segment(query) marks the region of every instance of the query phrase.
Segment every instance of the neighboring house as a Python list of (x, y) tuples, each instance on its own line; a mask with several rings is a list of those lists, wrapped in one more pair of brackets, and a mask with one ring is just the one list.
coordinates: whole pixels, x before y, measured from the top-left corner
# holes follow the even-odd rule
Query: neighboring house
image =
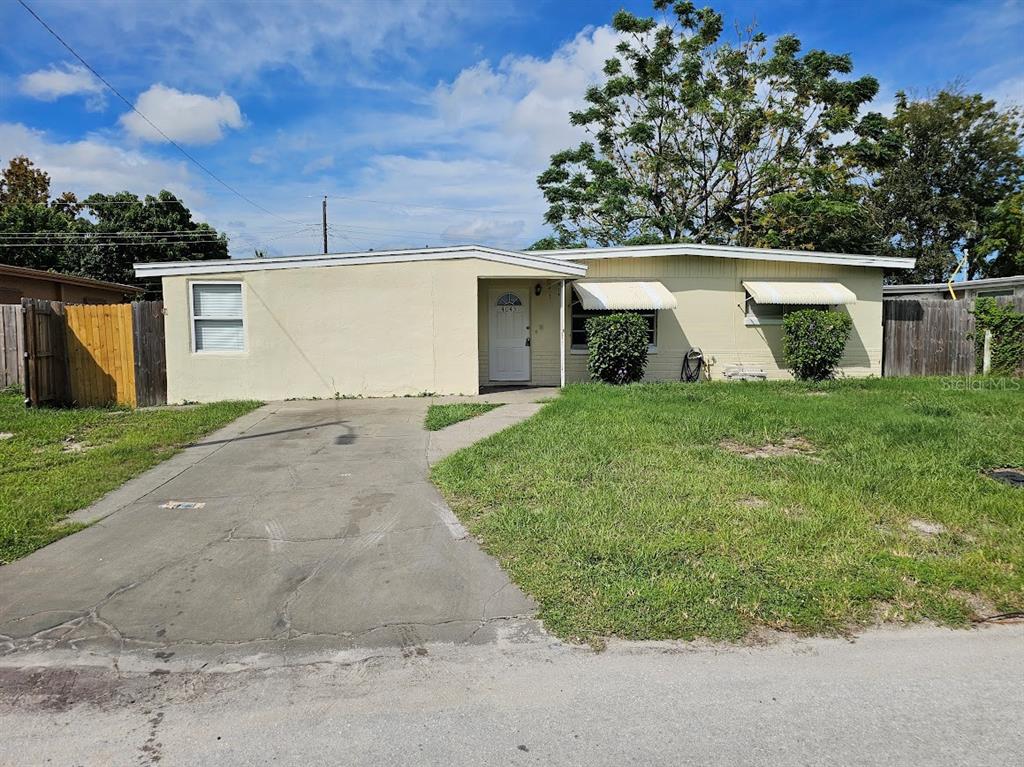
[(136, 287), (75, 276), (17, 266), (0, 264), (0, 304), (19, 304), (22, 298), (37, 298), (79, 304), (101, 304), (120, 303), (143, 294), (143, 290)]
[(648, 321), (651, 347), (647, 375), (650, 380), (679, 380), (683, 357), (691, 347), (701, 347), (714, 379), (730, 364), (760, 368), (771, 378), (789, 377), (782, 362), (781, 321), (787, 310), (810, 305), (849, 312), (854, 328), (842, 364), (842, 375), (881, 374), (883, 269), (912, 269), (913, 259), (697, 245), (675, 245), (518, 252), (475, 246), (256, 259), (135, 264), (139, 278), (162, 277), (166, 319), (168, 398), (170, 402), (246, 398), (414, 395), (423, 392), (472, 394), (489, 385), (513, 384), (554, 386), (587, 379), (586, 318), (603, 311), (637, 311)]
[[(972, 302), (978, 296), (999, 297), (1024, 297), (1024, 275), (1007, 277), (975, 279), (952, 283), (956, 299), (962, 299)], [(883, 287), (883, 298), (953, 299), (949, 285), (945, 283), (890, 285)]]

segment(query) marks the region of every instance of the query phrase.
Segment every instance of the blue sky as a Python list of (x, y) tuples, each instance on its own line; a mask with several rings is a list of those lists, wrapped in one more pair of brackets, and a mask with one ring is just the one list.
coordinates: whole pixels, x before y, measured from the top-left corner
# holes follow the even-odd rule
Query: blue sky
[[(153, 193), (165, 187), (181, 195), (197, 215), (230, 235), (233, 256), (249, 256), (257, 246), (274, 255), (319, 252), (320, 197), (329, 195), (332, 251), (471, 242), (521, 248), (544, 234), (544, 203), (533, 181), (551, 153), (580, 140), (567, 116), (616, 44), (608, 23), (618, 7), (649, 14), (650, 2), (517, 2), (424, 0), (420, 2), (261, 2), (249, 4), (151, 1), (31, 2), (36, 11), (137, 107), (224, 180), (275, 214), (258, 211), (203, 174), (103, 88), (13, 0), (0, 0), (0, 162), (26, 153), (52, 175), (54, 190)], [(896, 89), (923, 95), (957, 79), (1007, 105), (1024, 101), (1024, 0), (737, 1), (713, 3), (730, 24), (756, 21), (767, 34), (796, 33), (806, 47), (852, 54), (857, 75), (872, 74), (882, 83), (877, 108), (888, 111)]]

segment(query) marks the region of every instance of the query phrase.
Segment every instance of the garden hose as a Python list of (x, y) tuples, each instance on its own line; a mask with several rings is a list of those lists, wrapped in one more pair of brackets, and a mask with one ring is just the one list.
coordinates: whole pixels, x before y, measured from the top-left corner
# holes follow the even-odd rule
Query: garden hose
[(699, 382), (701, 379), (701, 373), (703, 366), (703, 355), (702, 350), (698, 347), (694, 347), (687, 352), (683, 360), (680, 380), (687, 382)]

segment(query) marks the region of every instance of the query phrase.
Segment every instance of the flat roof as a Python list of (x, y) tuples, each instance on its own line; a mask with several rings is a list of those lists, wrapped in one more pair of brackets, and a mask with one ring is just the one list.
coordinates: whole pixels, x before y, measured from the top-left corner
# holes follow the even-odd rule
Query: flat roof
[(510, 251), (475, 245), (382, 251), (367, 251), (327, 254), (239, 259), (137, 263), (133, 265), (139, 277), (232, 273), (266, 270), (336, 266), (477, 258), (484, 260), (543, 270), (570, 277), (583, 276), (587, 270), (586, 265), (547, 256), (541, 252), (525, 251)]
[(915, 264), (915, 259), (872, 255), (730, 246), (689, 243), (670, 244), (531, 251), (562, 259), (581, 260), (616, 258), (635, 258), (669, 256), (702, 256), (739, 259), (829, 264), (896, 269), (912, 269)]
[[(984, 278), (954, 282), (953, 286), (954, 290), (985, 288), (993, 289), (1004, 288), (1010, 288), (1020, 285), (1024, 285), (1024, 275), (996, 278)], [(883, 287), (883, 294), (890, 295), (938, 292), (948, 293), (948, 283), (925, 283), (921, 284), (887, 285)]]
[(29, 279), (44, 280), (88, 287), (100, 288), (118, 292), (139, 294), (143, 293), (144, 289), (134, 286), (111, 282), (73, 275), (12, 265), (0, 264), (0, 275), (5, 275)]
[(657, 245), (575, 249), (513, 251), (476, 245), (471, 245), (380, 251), (367, 251), (257, 258), (135, 263), (134, 268), (138, 277), (214, 274), (280, 269), (474, 258), (541, 269), (571, 277), (580, 277), (587, 273), (586, 261), (596, 259), (671, 256), (691, 256), (823, 264), (896, 269), (912, 269), (915, 263), (914, 259), (865, 255), (691, 244)]

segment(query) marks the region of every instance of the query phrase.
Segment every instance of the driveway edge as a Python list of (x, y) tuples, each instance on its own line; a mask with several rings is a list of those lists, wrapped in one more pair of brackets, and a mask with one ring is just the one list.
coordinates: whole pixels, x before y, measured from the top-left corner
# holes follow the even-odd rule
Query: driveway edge
[(264, 405), (249, 413), (240, 417), (218, 430), (201, 438), (198, 442), (184, 448), (178, 453), (106, 494), (92, 504), (69, 515), (65, 521), (89, 524), (97, 522), (114, 514), (149, 494), (252, 429), (279, 409), (279, 402)]

